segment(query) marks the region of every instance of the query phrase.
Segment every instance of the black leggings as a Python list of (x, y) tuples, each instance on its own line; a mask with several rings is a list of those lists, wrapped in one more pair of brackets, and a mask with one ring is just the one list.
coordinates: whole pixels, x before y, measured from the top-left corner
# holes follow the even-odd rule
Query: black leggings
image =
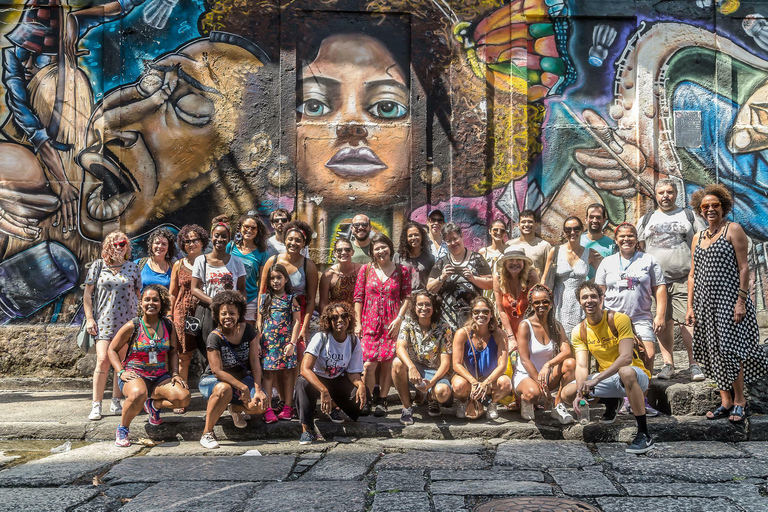
[[(357, 387), (349, 380), (347, 372), (333, 379), (317, 376), (321, 383), (327, 388), (331, 398), (354, 422), (360, 415), (360, 408), (356, 401)], [(320, 393), (310, 382), (300, 375), (297, 380), (295, 389), (296, 399), (300, 423), (312, 427), (314, 415)], [(369, 392), (366, 392), (369, 400), (370, 400)]]

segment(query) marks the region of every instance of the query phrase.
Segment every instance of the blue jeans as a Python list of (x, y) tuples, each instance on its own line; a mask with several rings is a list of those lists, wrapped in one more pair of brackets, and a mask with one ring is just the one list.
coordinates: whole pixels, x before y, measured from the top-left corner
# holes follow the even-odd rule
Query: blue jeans
[[(220, 381), (213, 375), (209, 375), (201, 378), (198, 387), (200, 392), (205, 399), (208, 400), (212, 394), (214, 388)], [(250, 390), (250, 398), (255, 397), (255, 386), (253, 377), (249, 375), (241, 380), (243, 384), (247, 385)], [(231, 404), (239, 405), (243, 405), (239, 391), (233, 388), (233, 395), (230, 401)]]

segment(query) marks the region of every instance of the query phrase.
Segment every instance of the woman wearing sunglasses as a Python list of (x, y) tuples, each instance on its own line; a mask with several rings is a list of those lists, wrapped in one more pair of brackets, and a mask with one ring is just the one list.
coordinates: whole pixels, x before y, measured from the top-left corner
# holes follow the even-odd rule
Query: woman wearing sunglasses
[(363, 370), (363, 351), (361, 341), (354, 335), (355, 319), (351, 306), (345, 302), (336, 302), (327, 306), (323, 311), (320, 318), (321, 331), (315, 334), (307, 347), (301, 366), (301, 374), (297, 381), (295, 390), (302, 432), (299, 444), (310, 444), (316, 439), (314, 427), (314, 414), (319, 397), (321, 404), (321, 413), (330, 414), (332, 410), (332, 402), (336, 403), (351, 420), (356, 421), (363, 407), (369, 400), (365, 385), (361, 377)]
[(319, 307), (322, 312), (328, 304), (334, 302), (345, 302), (353, 306), (354, 300), (354, 293), (357, 276), (362, 265), (352, 262), (353, 247), (351, 242), (347, 237), (339, 236), (336, 241), (333, 248), (334, 264), (323, 272), (320, 280), (319, 289), (320, 294), (319, 301)]
[[(91, 420), (100, 420), (102, 416), (102, 401), (110, 364), (107, 352), (109, 344), (120, 328), (136, 316), (138, 296), (142, 286), (139, 266), (130, 260), (131, 252), (130, 242), (125, 234), (119, 231), (115, 231), (107, 235), (102, 245), (102, 258), (92, 263), (86, 277), (83, 304), (87, 332), (95, 337), (97, 358), (93, 379), (93, 396), (92, 409), (88, 417)], [(121, 394), (116, 377), (113, 381), (112, 403), (109, 410), (114, 414), (122, 414), (122, 407), (120, 401)], [(124, 348), (121, 357), (125, 354)]]
[[(190, 364), (197, 348), (197, 337), (185, 332), (185, 318), (190, 315), (194, 316), (198, 303), (198, 299), (192, 295), (191, 287), (192, 273), (196, 258), (201, 255), (203, 250), (208, 244), (208, 234), (205, 229), (198, 225), (184, 225), (178, 233), (177, 240), (184, 257), (174, 263), (171, 274), (170, 291), (172, 304), (171, 308), (173, 321), (178, 338), (179, 346), (179, 373), (184, 382), (188, 380)], [(180, 414), (185, 412), (184, 408), (174, 409), (175, 414)]]
[(512, 384), (510, 378), (504, 374), (507, 366), (508, 353), (505, 333), (499, 326), (492, 309), (490, 301), (484, 297), (477, 297), (470, 304), (470, 318), (466, 323), (454, 336), (452, 357), (455, 374), (452, 380), (452, 386), (455, 396), (459, 402), (456, 409), (456, 417), (461, 418), (466, 417), (467, 401), (471, 398), (487, 405), (487, 414), (490, 419), (498, 418), (498, 401), (512, 393)]
[(574, 380), (575, 360), (569, 343), (562, 326), (555, 318), (553, 308), (553, 293), (543, 285), (536, 284), (529, 290), (527, 318), (521, 322), (518, 332), (518, 348), (519, 354), (514, 373), (514, 389), (522, 398), (521, 415), (525, 421), (534, 420), (534, 407), (544, 396), (548, 401), (550, 389), (559, 388), (551, 411), (551, 416), (562, 424), (574, 423), (574, 419), (563, 404), (561, 395), (563, 386)]
[(520, 323), (528, 307), (528, 290), (534, 285), (538, 283), (538, 275), (533, 266), (532, 260), (527, 256), (522, 248), (516, 247), (509, 247), (503, 254), (494, 267), (494, 291), (500, 322), (507, 336), (509, 352), (517, 351), (516, 334)]
[(584, 230), (583, 220), (575, 216), (570, 216), (563, 222), (563, 232), (565, 243), (550, 249), (541, 282), (553, 291), (555, 302), (555, 317), (562, 325), (569, 339), (573, 328), (583, 320), (583, 312), (578, 302), (574, 299), (576, 290), (581, 283), (586, 281), (591, 267), (596, 269), (600, 263), (600, 256), (595, 250), (586, 248), (581, 245), (581, 235)]

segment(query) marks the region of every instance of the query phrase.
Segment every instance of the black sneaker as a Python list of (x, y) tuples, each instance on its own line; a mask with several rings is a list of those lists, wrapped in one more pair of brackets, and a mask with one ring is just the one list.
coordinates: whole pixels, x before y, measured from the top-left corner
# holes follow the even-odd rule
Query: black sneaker
[(638, 432), (638, 433), (633, 441), (625, 450), (626, 453), (639, 454), (643, 454), (655, 448), (655, 444), (652, 437), (644, 433)]
[(340, 408), (337, 407), (332, 410), (329, 416), (331, 421), (334, 423), (340, 424), (345, 422), (345, 420), (341, 412)]
[(428, 399), (428, 412), (429, 416), (434, 417), (441, 416), (442, 412), (441, 406), (438, 400)]
[(371, 414), (372, 408), (372, 400), (368, 399), (360, 411), (360, 416), (367, 416)]
[(387, 399), (379, 397), (378, 401), (375, 405), (374, 414), (375, 417), (381, 417), (386, 416), (387, 412)]
[(410, 407), (408, 408), (403, 408), (400, 419), (400, 423), (406, 426), (413, 425), (414, 421), (412, 415), (412, 408)]
[(309, 431), (305, 431), (304, 433), (303, 431), (300, 437), (299, 444), (304, 445), (308, 445), (313, 443), (316, 439), (315, 435), (313, 433)]
[(600, 402), (603, 402), (605, 406), (605, 413), (599, 423), (606, 424), (611, 424), (615, 422), (617, 416), (618, 408), (622, 400), (618, 398), (602, 398)]

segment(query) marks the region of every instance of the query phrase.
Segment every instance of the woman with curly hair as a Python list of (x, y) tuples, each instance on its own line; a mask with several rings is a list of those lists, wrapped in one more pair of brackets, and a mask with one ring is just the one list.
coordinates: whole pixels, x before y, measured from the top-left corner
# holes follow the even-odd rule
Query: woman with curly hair
[(456, 332), (453, 341), (453, 365), (455, 374), (452, 380), (452, 386), (455, 396), (459, 402), (455, 413), (458, 418), (465, 418), (468, 399), (471, 398), (487, 405), (487, 414), (489, 419), (498, 419), (498, 402), (512, 392), (512, 384), (509, 377), (504, 374), (507, 366), (508, 354), (505, 334), (495, 317), (491, 303), (486, 297), (479, 296), (470, 302), (470, 316), (464, 326)]
[(495, 264), (493, 277), (495, 301), (501, 324), (507, 336), (509, 352), (517, 351), (516, 335), (521, 321), (529, 306), (528, 299), (528, 292), (531, 287), (538, 283), (538, 274), (533, 266), (532, 260), (527, 256), (522, 248), (509, 246)]
[[(173, 324), (166, 316), (170, 312), (171, 302), (167, 288), (157, 284), (145, 286), (141, 294), (138, 316), (121, 327), (108, 349), (109, 358), (116, 373), (116, 379), (125, 398), (121, 421), (116, 431), (116, 445), (122, 447), (130, 446), (129, 433), (130, 423), (143, 408), (148, 414), (148, 420), (151, 425), (161, 425), (160, 408), (186, 408), (190, 403), (190, 394), (186, 381), (179, 376), (178, 342)], [(124, 359), (118, 354), (125, 348), (129, 349)]]
[(191, 284), (191, 293), (199, 300), (195, 315), (201, 322), (202, 327), (201, 338), (206, 341), (215, 324), (210, 307), (213, 297), (220, 292), (227, 290), (238, 290), (244, 298), (246, 294), (245, 276), (246, 272), (242, 260), (238, 257), (227, 253), (226, 248), (231, 238), (231, 229), (227, 217), (222, 214), (213, 219), (210, 238), (212, 242), (212, 252), (208, 254), (202, 254), (196, 258), (193, 268)]
[(261, 367), (258, 334), (253, 326), (243, 321), (243, 317), (246, 305), (242, 294), (233, 290), (226, 290), (214, 296), (211, 303), (211, 308), (216, 329), (211, 332), (207, 339), (208, 363), (198, 386), (201, 393), (208, 402), (204, 430), (200, 442), (203, 447), (212, 449), (220, 447), (213, 433), (213, 428), (225, 409), (229, 409), (235, 428), (245, 428), (252, 414), (263, 414), (267, 406), (267, 397), (260, 385), (261, 379)]
[[(102, 245), (102, 258), (93, 262), (86, 277), (83, 304), (87, 332), (95, 337), (97, 359), (93, 377), (93, 396), (92, 409), (88, 417), (91, 420), (101, 420), (102, 402), (109, 367), (107, 351), (109, 344), (122, 326), (136, 315), (137, 299), (142, 286), (140, 271), (137, 265), (130, 260), (131, 250), (130, 242), (125, 234), (119, 231), (114, 231), (105, 238)], [(118, 380), (114, 378), (112, 400), (110, 411), (114, 414), (119, 414), (122, 410)]]
[(518, 346), (519, 356), (515, 366), (513, 386), (516, 392), (522, 396), (521, 413), (524, 420), (529, 421), (534, 419), (534, 407), (542, 397), (549, 398), (550, 390), (557, 387), (558, 391), (550, 415), (562, 424), (574, 423), (574, 419), (563, 404), (561, 395), (563, 387), (574, 380), (575, 372), (575, 360), (568, 339), (562, 326), (554, 317), (554, 294), (545, 286), (536, 283), (528, 293), (528, 308), (525, 319), (521, 322), (518, 332)]
[(402, 264), (407, 265), (414, 269), (412, 283), (412, 289), (422, 289), (426, 288), (430, 272), (435, 262), (435, 258), (431, 253), (429, 249), (429, 240), (427, 232), (422, 225), (416, 222), (409, 222), (401, 233), (398, 250), (398, 254), (394, 255), (393, 261), (397, 264)]
[(318, 398), (321, 402), (321, 413), (330, 414), (332, 410), (332, 402), (336, 403), (351, 420), (356, 421), (369, 398), (366, 387), (361, 377), (363, 370), (363, 354), (361, 342), (354, 334), (355, 318), (350, 305), (344, 302), (336, 302), (327, 306), (323, 311), (320, 318), (321, 331), (315, 334), (307, 347), (305, 356), (301, 366), (301, 373), (296, 384), (296, 398), (302, 430), (299, 444), (310, 444), (316, 439), (313, 420)]
[(323, 311), (330, 302), (342, 301), (353, 305), (354, 299), (354, 293), (357, 276), (362, 265), (352, 261), (352, 255), (354, 251), (351, 241), (347, 237), (339, 236), (334, 244), (333, 251), (335, 263), (323, 272), (320, 279), (319, 311)]
[(708, 419), (728, 418), (732, 423), (742, 423), (745, 418), (746, 399), (744, 393), (744, 385), (765, 377), (768, 372), (768, 357), (759, 345), (759, 333), (754, 305), (749, 293), (748, 239), (741, 225), (725, 220), (733, 205), (733, 199), (726, 187), (720, 184), (711, 184), (693, 194), (691, 200), (692, 209), (708, 223), (708, 228), (696, 234), (692, 243), (694, 249), (688, 283), (688, 302), (686, 323), (694, 327), (693, 352), (696, 360), (702, 363), (705, 374), (716, 382), (721, 396), (721, 405), (706, 415)]
[(176, 250), (175, 237), (171, 231), (166, 228), (157, 228), (151, 232), (147, 240), (148, 256), (136, 260), (135, 263), (138, 265), (141, 272), (142, 284), (145, 287), (151, 284), (160, 284), (168, 289), (170, 285), (172, 269), (172, 262), (174, 258)]
[(227, 245), (227, 253), (231, 254), (240, 258), (245, 266), (246, 274), (245, 286), (246, 290), (246, 302), (245, 321), (254, 324), (257, 315), (260, 280), (260, 272), (268, 256), (267, 239), (268, 235), (266, 226), (255, 211), (250, 211), (239, 218), (235, 233), (234, 240)]
[[(196, 258), (201, 255), (208, 242), (208, 234), (206, 230), (197, 224), (183, 226), (178, 234), (178, 243), (184, 257), (174, 263), (171, 274), (170, 292), (171, 296), (171, 312), (180, 347), (179, 354), (179, 372), (183, 380), (187, 381), (189, 369), (198, 341), (196, 336), (185, 332), (185, 318), (190, 315), (194, 316), (199, 300), (192, 294), (191, 287), (192, 273)], [(179, 414), (186, 411), (178, 409), (173, 412)]]

